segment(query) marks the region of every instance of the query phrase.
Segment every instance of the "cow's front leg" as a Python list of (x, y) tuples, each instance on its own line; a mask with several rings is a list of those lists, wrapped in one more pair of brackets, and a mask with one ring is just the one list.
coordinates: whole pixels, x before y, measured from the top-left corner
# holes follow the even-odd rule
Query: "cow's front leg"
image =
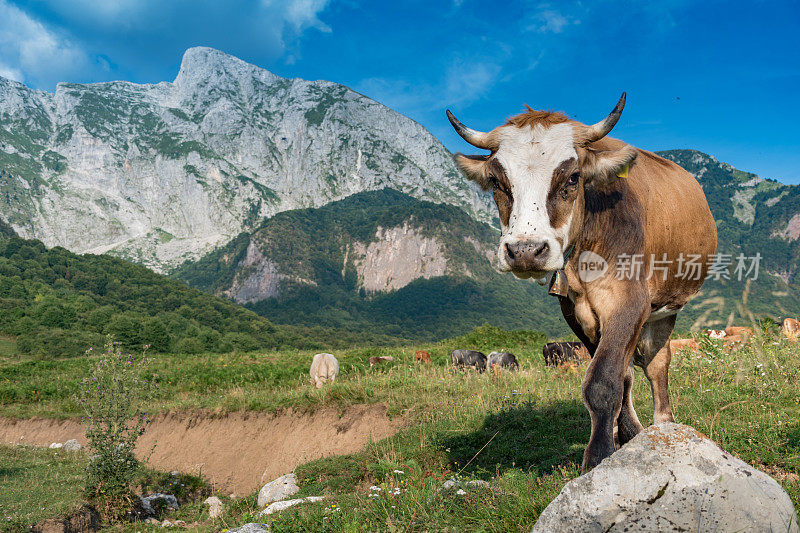
[(587, 369), (582, 387), (584, 403), (589, 411), (591, 419), (591, 437), (584, 454), (582, 470), (585, 474), (615, 451), (614, 440), (614, 428), (622, 409), (625, 380), (637, 341), (639, 331), (647, 316), (648, 306), (633, 302), (626, 302), (627, 305), (602, 322), (602, 331), (599, 344), (592, 360)]
[(619, 444), (621, 447), (628, 442), (640, 432), (643, 428), (635, 411), (633, 403), (633, 388), (635, 376), (633, 366), (629, 365), (625, 373), (623, 384), (623, 398), (621, 410), (617, 422), (618, 431), (617, 433)]

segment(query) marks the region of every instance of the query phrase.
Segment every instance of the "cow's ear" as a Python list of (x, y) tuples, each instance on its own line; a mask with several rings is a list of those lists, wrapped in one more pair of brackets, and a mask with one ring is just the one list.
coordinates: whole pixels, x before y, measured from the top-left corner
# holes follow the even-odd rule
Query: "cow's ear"
[(490, 156), (486, 155), (466, 155), (459, 153), (455, 153), (454, 159), (458, 167), (468, 179), (474, 181), (484, 190), (490, 189), (491, 185), (489, 181), (486, 166), (486, 162)]
[(608, 184), (613, 182), (620, 177), (626, 177), (629, 165), (636, 159), (639, 151), (630, 145), (626, 145), (618, 150), (598, 151), (590, 152), (584, 163), (582, 170), (583, 175), (594, 184), (599, 185)]

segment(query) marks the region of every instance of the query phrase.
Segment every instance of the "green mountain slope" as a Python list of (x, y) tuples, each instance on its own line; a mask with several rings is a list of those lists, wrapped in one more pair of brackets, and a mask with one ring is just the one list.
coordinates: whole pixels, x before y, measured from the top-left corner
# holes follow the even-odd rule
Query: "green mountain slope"
[(76, 255), (62, 248), (47, 249), (41, 242), (11, 237), (0, 239), (0, 334), (14, 336), (18, 352), (48, 357), (78, 355), (91, 346), (102, 346), (105, 335), (111, 334), (128, 349), (141, 349), (147, 343), (152, 351), (194, 353), (202, 351), (215, 352), (264, 348), (291, 347), (309, 349), (366, 342), (396, 342), (380, 334), (366, 337), (314, 328), (299, 328), (273, 325), (266, 319), (228, 300), (216, 297), (123, 260), (101, 255)]
[[(281, 213), (266, 221), (256, 232), (240, 234), (234, 241), (196, 262), (187, 262), (172, 274), (190, 285), (234, 298), (276, 323), (346, 328), (352, 331), (376, 331), (411, 339), (427, 340), (462, 334), (485, 322), (509, 329), (535, 329), (555, 336), (568, 333), (555, 300), (535, 283), (496, 273), (491, 265), (499, 234), (493, 227), (475, 220), (458, 208), (422, 201), (390, 189), (360, 193), (317, 209), (305, 209)], [(420, 249), (429, 251), (428, 256), (412, 257)], [(400, 277), (410, 282), (394, 288)], [(262, 291), (250, 290), (260, 282)]]

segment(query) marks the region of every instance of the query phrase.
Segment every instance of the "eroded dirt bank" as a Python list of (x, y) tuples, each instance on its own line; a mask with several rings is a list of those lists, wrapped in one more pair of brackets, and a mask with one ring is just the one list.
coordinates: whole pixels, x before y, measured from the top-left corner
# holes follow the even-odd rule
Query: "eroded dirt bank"
[[(386, 415), (386, 407), (381, 405), (365, 406), (348, 407), (341, 415), (338, 410), (325, 409), (310, 413), (298, 413), (288, 410), (278, 414), (242, 412), (224, 414), (179, 412), (158, 415), (141, 438), (136, 452), (141, 459), (150, 454), (149, 464), (162, 470), (176, 470), (195, 474), (200, 472), (220, 489), (244, 495), (258, 488), (262, 483), (291, 471), (299, 464), (322, 457), (350, 453), (360, 450), (371, 440), (379, 440), (392, 435), (400, 428), (400, 419), (390, 420)], [(24, 443), (44, 446), (74, 438), (85, 445), (84, 429), (79, 420), (54, 420), (37, 418), (20, 420), (0, 418), (0, 443)]]

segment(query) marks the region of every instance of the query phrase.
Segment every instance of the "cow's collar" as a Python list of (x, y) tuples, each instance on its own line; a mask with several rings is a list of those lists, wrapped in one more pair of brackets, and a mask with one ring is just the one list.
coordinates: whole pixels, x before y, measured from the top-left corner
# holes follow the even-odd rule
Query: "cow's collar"
[[(561, 297), (566, 297), (568, 289), (568, 281), (565, 273), (565, 269), (562, 268), (554, 272), (549, 287), (549, 294)], [(571, 244), (564, 253), (563, 260), (565, 266), (574, 251), (575, 245)]]

